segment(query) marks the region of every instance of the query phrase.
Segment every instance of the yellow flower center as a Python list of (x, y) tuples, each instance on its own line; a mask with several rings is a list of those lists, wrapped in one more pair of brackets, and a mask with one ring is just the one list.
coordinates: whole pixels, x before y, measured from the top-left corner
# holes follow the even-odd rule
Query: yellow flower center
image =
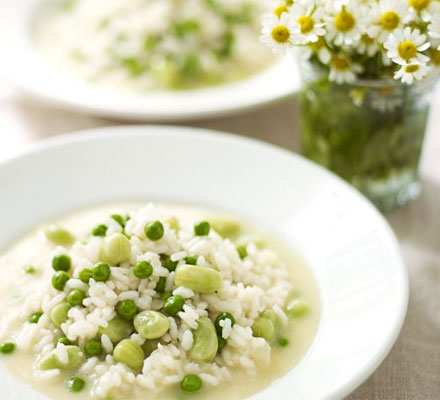
[(391, 31), (397, 28), (400, 22), (400, 18), (398, 14), (396, 12), (392, 11), (388, 11), (381, 15), (381, 20), (380, 18), (381, 26), (386, 30)]
[(440, 51), (438, 50), (434, 50), (431, 57), (433, 63), (438, 66), (440, 66)]
[(338, 30), (342, 32), (347, 32), (351, 30), (354, 27), (355, 23), (355, 19), (352, 14), (344, 10), (335, 16), (335, 25)]
[(412, 64), (405, 67), (405, 72), (409, 73), (413, 73), (417, 72), (420, 68), (420, 66), (416, 64)]
[(285, 0), (286, 5), (289, 6), (293, 5), (294, 1), (292, 0)]
[(289, 29), (285, 26), (284, 25), (280, 25), (275, 27), (272, 31), (271, 35), (274, 41), (275, 41), (282, 44), (287, 42), (288, 41), (290, 37), (290, 33)]
[(288, 9), (286, 5), (283, 4), (276, 7), (273, 12), (278, 18), (280, 18), (282, 14), (288, 11)]
[(431, 0), (409, 0), (409, 5), (415, 9), (417, 11), (422, 11), (428, 7), (430, 3)]
[(402, 41), (398, 46), (398, 53), (400, 57), (407, 61), (413, 58), (417, 55), (417, 46), (411, 41)]
[(367, 34), (363, 34), (361, 37), (361, 39), (364, 43), (369, 44), (370, 44), (374, 43), (374, 39), (373, 39), (369, 36)]
[(314, 21), (312, 17), (308, 16), (302, 16), (297, 19), (297, 23), (301, 26), (301, 33), (304, 34), (308, 33), (312, 31), (314, 27)]
[(336, 55), (332, 57), (331, 64), (335, 69), (341, 70), (345, 70), (349, 68), (349, 63), (347, 59), (345, 57)]

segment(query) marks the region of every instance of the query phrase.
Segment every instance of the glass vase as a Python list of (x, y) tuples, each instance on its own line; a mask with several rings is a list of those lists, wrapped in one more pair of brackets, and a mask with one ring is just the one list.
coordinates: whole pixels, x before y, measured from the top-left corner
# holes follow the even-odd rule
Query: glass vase
[(303, 86), (300, 97), (300, 132), (303, 154), (307, 157), (334, 172), (363, 192), (382, 212), (388, 212), (419, 196), (421, 190), (419, 180), (418, 169), (430, 105), (430, 98), (437, 76), (409, 85), (390, 80), (384, 81), (357, 81), (353, 83), (340, 85), (329, 81), (327, 75), (323, 71), (309, 63), (301, 63), (301, 71)]

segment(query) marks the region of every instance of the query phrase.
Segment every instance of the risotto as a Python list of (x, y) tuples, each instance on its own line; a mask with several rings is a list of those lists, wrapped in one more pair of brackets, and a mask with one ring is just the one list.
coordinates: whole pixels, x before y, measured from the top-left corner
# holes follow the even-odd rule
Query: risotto
[(135, 399), (167, 399), (196, 398), (242, 399), (263, 389), (298, 363), (314, 340), (319, 320), (319, 304), (317, 290), (311, 273), (289, 249), (256, 227), (217, 213), (185, 206), (120, 204), (101, 207), (78, 213), (38, 230), (22, 240), (0, 258), (0, 354), (8, 370), (37, 390), (55, 399)]
[(37, 46), (46, 56), (64, 69), (93, 83), (107, 87), (140, 91), (155, 89), (181, 89), (208, 86), (236, 80), (258, 72), (273, 62), (273, 57), (259, 42), (259, 22), (264, 1), (260, 0), (188, 0), (182, 1), (166, 0), (51, 0), (38, 18), (35, 31)]

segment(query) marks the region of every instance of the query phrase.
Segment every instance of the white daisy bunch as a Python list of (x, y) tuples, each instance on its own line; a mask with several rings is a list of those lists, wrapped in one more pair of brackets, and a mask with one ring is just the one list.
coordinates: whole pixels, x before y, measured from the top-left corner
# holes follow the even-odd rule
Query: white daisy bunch
[(271, 0), (271, 10), (263, 16), (261, 41), (278, 53), (285, 53), (295, 49), (305, 58), (327, 70), (329, 80), (341, 84), (352, 82), (358, 79), (382, 79), (393, 78), (407, 84), (424, 79), (436, 68), (440, 67), (440, 0)]

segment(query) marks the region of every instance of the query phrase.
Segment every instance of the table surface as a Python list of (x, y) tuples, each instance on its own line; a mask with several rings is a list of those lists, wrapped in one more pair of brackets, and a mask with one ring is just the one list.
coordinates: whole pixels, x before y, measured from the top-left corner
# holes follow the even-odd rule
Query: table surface
[[(378, 369), (361, 387), (347, 398), (351, 400), (389, 400), (440, 399), (440, 132), (437, 132), (440, 125), (440, 89), (434, 97), (422, 163), (423, 192), (420, 198), (408, 206), (395, 212), (387, 217), (399, 240), (409, 273), (410, 283), (410, 297), (407, 317), (399, 338), (389, 355)], [(0, 81), (0, 161), (31, 147), (38, 141), (47, 137), (83, 129), (121, 124), (120, 122), (86, 116), (45, 106), (24, 98), (11, 87)], [(184, 123), (185, 125), (215, 129), (260, 139), (294, 151), (300, 150), (297, 129), (298, 104), (293, 98), (261, 109), (232, 116)]]

